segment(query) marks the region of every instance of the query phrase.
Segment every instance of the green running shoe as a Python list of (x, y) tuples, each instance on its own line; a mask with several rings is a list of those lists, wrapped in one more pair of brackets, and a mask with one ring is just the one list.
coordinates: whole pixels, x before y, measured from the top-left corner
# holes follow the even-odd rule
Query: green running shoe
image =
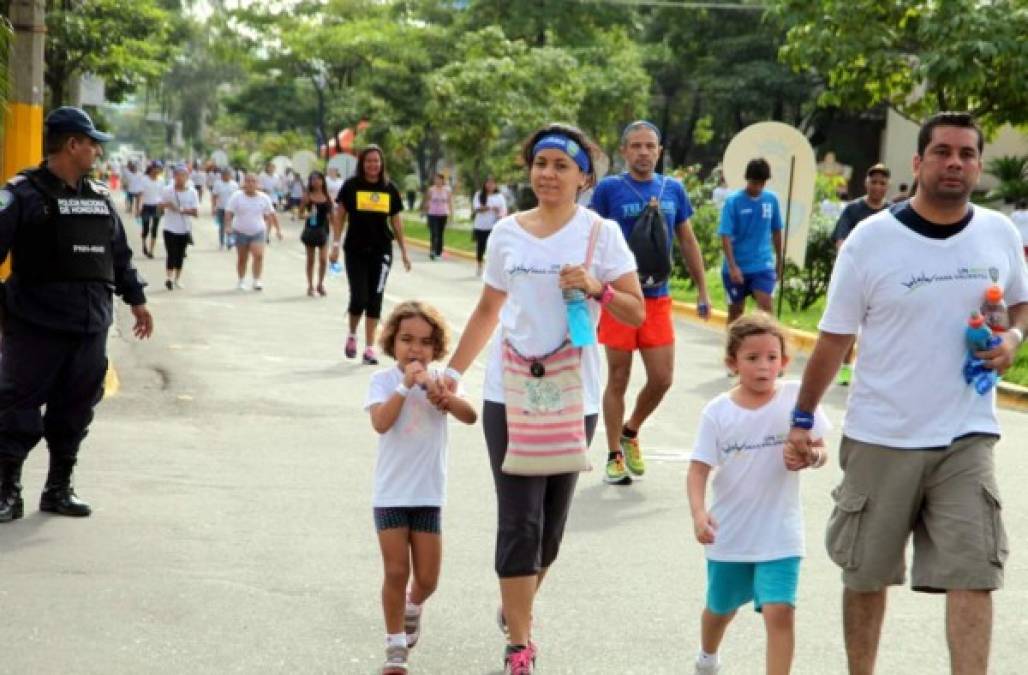
[(852, 366), (849, 364), (843, 364), (838, 374), (836, 383), (841, 386), (849, 386), (852, 379)]
[(632, 479), (625, 467), (625, 460), (623, 455), (619, 454), (613, 458), (608, 460), (606, 466), (606, 470), (604, 479), (606, 483), (614, 485), (626, 485), (631, 483)]
[(620, 446), (626, 460), (626, 466), (633, 476), (642, 476), (645, 472), (645, 463), (639, 443), (638, 437), (631, 439), (621, 435), (620, 442)]

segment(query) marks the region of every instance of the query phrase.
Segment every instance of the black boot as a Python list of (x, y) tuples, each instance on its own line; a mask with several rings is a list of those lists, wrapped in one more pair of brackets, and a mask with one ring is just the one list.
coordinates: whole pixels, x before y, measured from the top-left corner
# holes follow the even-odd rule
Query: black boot
[(77, 498), (71, 483), (71, 477), (75, 462), (75, 457), (59, 456), (50, 455), (50, 467), (45, 487), (40, 500), (40, 510), (67, 516), (78, 517), (85, 517), (91, 514), (91, 506)]
[(0, 523), (22, 518), (24, 509), (21, 493), (21, 481), (22, 460), (5, 457), (0, 457)]

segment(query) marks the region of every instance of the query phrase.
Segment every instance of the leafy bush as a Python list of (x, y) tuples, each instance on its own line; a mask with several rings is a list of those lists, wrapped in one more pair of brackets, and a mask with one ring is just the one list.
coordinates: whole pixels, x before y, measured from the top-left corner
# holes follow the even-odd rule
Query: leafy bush
[(827, 291), (836, 255), (836, 248), (831, 236), (833, 223), (827, 218), (816, 213), (812, 218), (808, 238), (806, 252), (806, 267), (801, 270), (791, 261), (786, 262), (784, 298), (793, 311), (803, 311), (814, 305)]
[(1010, 203), (1022, 198), (1028, 198), (1028, 155), (1020, 156), (1005, 155), (993, 158), (987, 162), (985, 171), (999, 180), (999, 186), (988, 195), (990, 199), (1002, 199), (1006, 202)]

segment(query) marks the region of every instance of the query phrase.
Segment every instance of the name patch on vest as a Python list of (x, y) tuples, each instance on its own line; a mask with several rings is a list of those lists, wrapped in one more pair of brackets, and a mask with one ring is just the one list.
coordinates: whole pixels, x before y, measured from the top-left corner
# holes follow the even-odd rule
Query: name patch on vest
[(77, 199), (64, 198), (56, 200), (60, 215), (99, 215), (110, 216), (110, 211), (107, 202), (103, 200), (87, 199)]
[(72, 247), (72, 252), (78, 254), (102, 254), (106, 252), (106, 247), (102, 245), (90, 245), (74, 244)]

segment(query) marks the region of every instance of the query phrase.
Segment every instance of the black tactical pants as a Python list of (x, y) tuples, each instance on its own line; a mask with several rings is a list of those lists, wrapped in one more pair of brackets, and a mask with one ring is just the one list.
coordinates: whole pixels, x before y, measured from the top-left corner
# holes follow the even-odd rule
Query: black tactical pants
[[(14, 459), (24, 459), (41, 438), (46, 438), (51, 455), (74, 458), (93, 418), (93, 408), (101, 400), (107, 367), (106, 346), (107, 330), (85, 334), (58, 332), (35, 326), (7, 316), (0, 345), (0, 455)], [(45, 416), (40, 410), (44, 404), (46, 408)]]

